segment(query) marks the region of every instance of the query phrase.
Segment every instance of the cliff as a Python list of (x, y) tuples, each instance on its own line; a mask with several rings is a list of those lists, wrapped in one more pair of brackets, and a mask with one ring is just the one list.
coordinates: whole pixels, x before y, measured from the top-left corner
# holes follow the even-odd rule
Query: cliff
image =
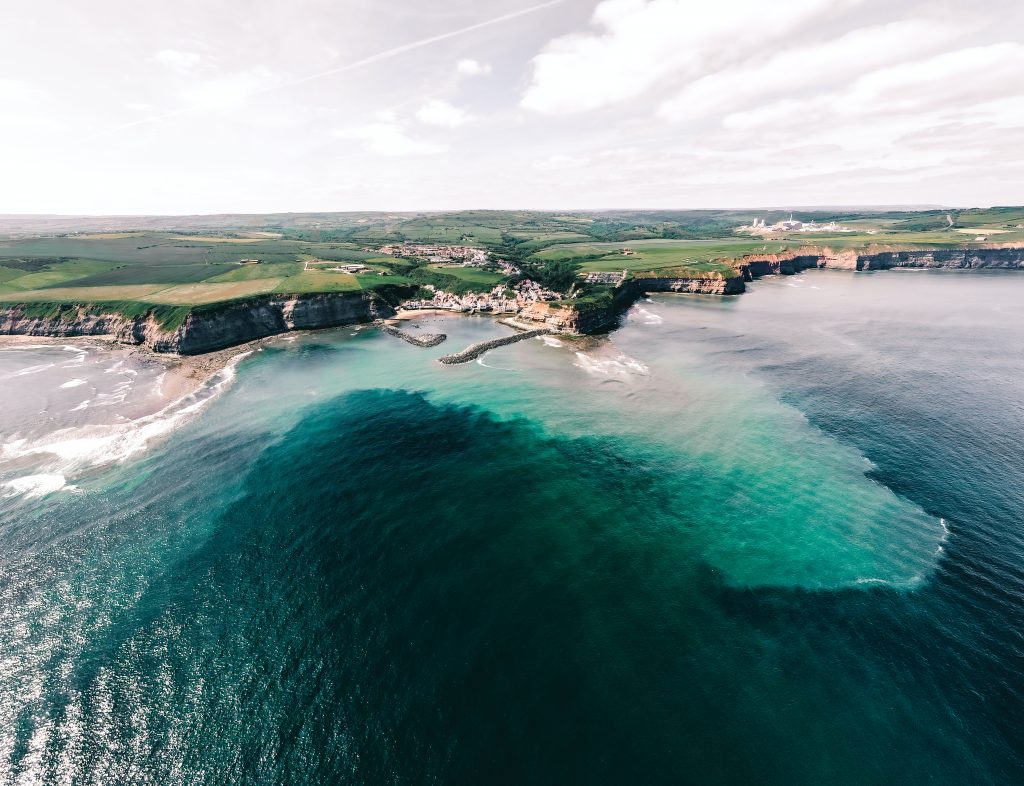
[(521, 322), (530, 322), (550, 328), (552, 332), (567, 334), (588, 334), (601, 332), (615, 327), (620, 313), (629, 308), (639, 295), (632, 282), (627, 282), (606, 293), (595, 297), (576, 300), (552, 302), (535, 302), (518, 313), (516, 319)]
[(639, 294), (647, 294), (657, 292), (669, 292), (716, 295), (733, 295), (745, 292), (744, 276), (740, 274), (733, 276), (724, 276), (717, 274), (704, 277), (677, 277), (651, 276), (640, 274), (630, 282), (637, 290)]
[(766, 275), (792, 275), (807, 269), (828, 268), (862, 271), (898, 268), (997, 269), (1024, 269), (1024, 246), (994, 245), (979, 248), (917, 249), (894, 249), (877, 246), (861, 250), (835, 250), (828, 247), (804, 247), (777, 254), (752, 254), (736, 260), (737, 276), (728, 276), (717, 273), (698, 275), (682, 270), (675, 276), (672, 271), (641, 272), (614, 290), (614, 296), (593, 302), (564, 301), (557, 303), (535, 303), (519, 314), (518, 319), (548, 326), (559, 333), (584, 334), (600, 332), (614, 327), (620, 314), (645, 293), (673, 292), (727, 296), (745, 292), (745, 282)]
[(753, 254), (738, 260), (739, 267), (746, 281), (764, 275), (790, 275), (811, 268), (830, 268), (862, 271), (898, 268), (973, 269), (1024, 269), (1024, 247), (1010, 245), (973, 248), (927, 249), (887, 249), (883, 247), (870, 247), (863, 251), (808, 247), (778, 254)]
[(97, 335), (114, 335), (119, 341), (143, 346), (157, 353), (199, 354), (294, 330), (322, 328), (365, 322), (393, 316), (393, 308), (375, 292), (343, 292), (300, 295), (277, 295), (201, 306), (190, 310), (178, 326), (162, 324), (152, 310), (133, 316), (106, 308), (101, 304), (62, 305), (46, 309), (34, 304), (19, 304), (0, 307), (0, 334), (67, 337)]
[(569, 334), (592, 334), (612, 329), (617, 325), (619, 316), (639, 298), (646, 294), (656, 292), (670, 292), (715, 295), (735, 295), (745, 291), (744, 275), (726, 276), (714, 273), (703, 276), (640, 275), (616, 287), (610, 295), (592, 300), (545, 302), (534, 303), (519, 313), (517, 320), (547, 326), (555, 332)]

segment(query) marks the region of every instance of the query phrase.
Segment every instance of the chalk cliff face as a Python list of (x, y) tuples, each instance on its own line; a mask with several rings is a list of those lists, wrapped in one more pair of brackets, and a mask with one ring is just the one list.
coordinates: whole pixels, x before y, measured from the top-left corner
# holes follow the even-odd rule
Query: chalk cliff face
[(131, 318), (115, 313), (105, 313), (96, 307), (78, 306), (67, 309), (56, 316), (40, 317), (28, 316), (24, 304), (0, 308), (0, 334), (55, 336), (115, 335), (119, 341), (144, 346), (156, 352), (187, 354), (199, 354), (298, 329), (323, 328), (370, 321), (394, 316), (394, 309), (374, 293), (345, 292), (258, 298), (198, 309), (189, 314), (184, 323), (175, 330), (164, 330), (151, 315)]

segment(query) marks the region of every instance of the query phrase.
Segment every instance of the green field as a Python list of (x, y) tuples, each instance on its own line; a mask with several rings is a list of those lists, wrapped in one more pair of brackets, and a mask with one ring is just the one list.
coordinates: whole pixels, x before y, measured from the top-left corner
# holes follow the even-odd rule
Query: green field
[[(372, 213), (100, 219), (0, 217), (0, 303), (29, 303), (41, 309), (76, 303), (115, 304), (126, 312), (151, 307), (172, 321), (184, 310), (257, 295), (372, 290), (393, 285), (430, 285), (456, 293), (487, 291), (507, 279), (496, 271), (382, 256), (377, 248), (398, 241), (475, 245), (522, 268), (522, 275), (564, 293), (585, 272), (598, 271), (685, 275), (729, 274), (743, 255), (827, 246), (835, 249), (900, 248), (943, 248), (972, 245), (980, 235), (990, 242), (1024, 243), (1024, 207), (990, 209), (863, 212), (795, 211), (793, 217), (805, 221), (836, 221), (857, 231), (832, 235), (799, 233), (760, 239), (735, 232), (756, 217), (772, 222), (790, 217), (788, 211), (616, 211), (559, 214), (522, 211), (476, 211), (392, 214)], [(370, 270), (356, 275), (305, 264), (313, 260), (365, 263)], [(259, 265), (240, 265), (246, 257), (262, 260)]]
[(485, 287), (489, 289), (505, 280), (501, 274), (473, 267), (462, 267), (457, 265), (431, 264), (426, 269), (446, 275), (454, 276), (460, 280)]
[[(311, 243), (280, 238), (269, 232), (266, 237), (242, 237), (153, 232), (135, 232), (0, 239), (0, 302), (114, 302), (126, 300), (155, 304), (200, 305), (259, 294), (351, 291), (396, 283), (402, 280), (375, 276), (361, 280), (351, 274), (320, 269), (303, 270), (306, 258), (343, 262), (361, 261), (381, 271), (380, 256), (351, 243)], [(239, 265), (246, 258), (261, 259), (258, 265)]]
[[(642, 272), (665, 270), (689, 270), (697, 273), (720, 272), (726, 275), (733, 272), (732, 260), (747, 254), (767, 252), (772, 254), (787, 248), (788, 243), (740, 240), (639, 240), (626, 243), (599, 243), (560, 245), (537, 253), (534, 257), (541, 260), (558, 260), (578, 263), (581, 272), (618, 271)], [(623, 249), (632, 250), (632, 254), (624, 256)]]

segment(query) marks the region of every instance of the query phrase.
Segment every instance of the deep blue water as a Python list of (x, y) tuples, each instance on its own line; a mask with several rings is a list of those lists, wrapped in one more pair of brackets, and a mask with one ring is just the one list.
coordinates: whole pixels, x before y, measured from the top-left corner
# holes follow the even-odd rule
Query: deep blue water
[[(242, 361), (234, 384), (168, 437), (116, 464), (68, 470), (75, 489), (1, 500), (0, 776), (5, 783), (376, 783), (1013, 784), (1024, 776), (1024, 276), (811, 273), (796, 279), (764, 280), (738, 300), (663, 297), (639, 305), (609, 342), (576, 346), (526, 342), (489, 354), (482, 365), (441, 368), (430, 353), (369, 330), (328, 332), (276, 344)], [(447, 319), (452, 346), (501, 332), (487, 320)]]

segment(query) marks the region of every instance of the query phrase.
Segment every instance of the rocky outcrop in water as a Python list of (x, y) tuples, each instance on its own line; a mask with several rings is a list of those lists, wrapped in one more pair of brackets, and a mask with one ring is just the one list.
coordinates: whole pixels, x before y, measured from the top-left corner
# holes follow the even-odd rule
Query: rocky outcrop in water
[(370, 291), (269, 296), (193, 308), (181, 325), (173, 329), (164, 328), (151, 312), (133, 318), (104, 308), (102, 304), (66, 306), (41, 316), (34, 316), (32, 305), (22, 304), (0, 308), (0, 334), (68, 337), (72, 336), (113, 335), (121, 342), (140, 345), (159, 353), (199, 354), (294, 330), (322, 328), (369, 322), (394, 315), (394, 309), (378, 295)]

